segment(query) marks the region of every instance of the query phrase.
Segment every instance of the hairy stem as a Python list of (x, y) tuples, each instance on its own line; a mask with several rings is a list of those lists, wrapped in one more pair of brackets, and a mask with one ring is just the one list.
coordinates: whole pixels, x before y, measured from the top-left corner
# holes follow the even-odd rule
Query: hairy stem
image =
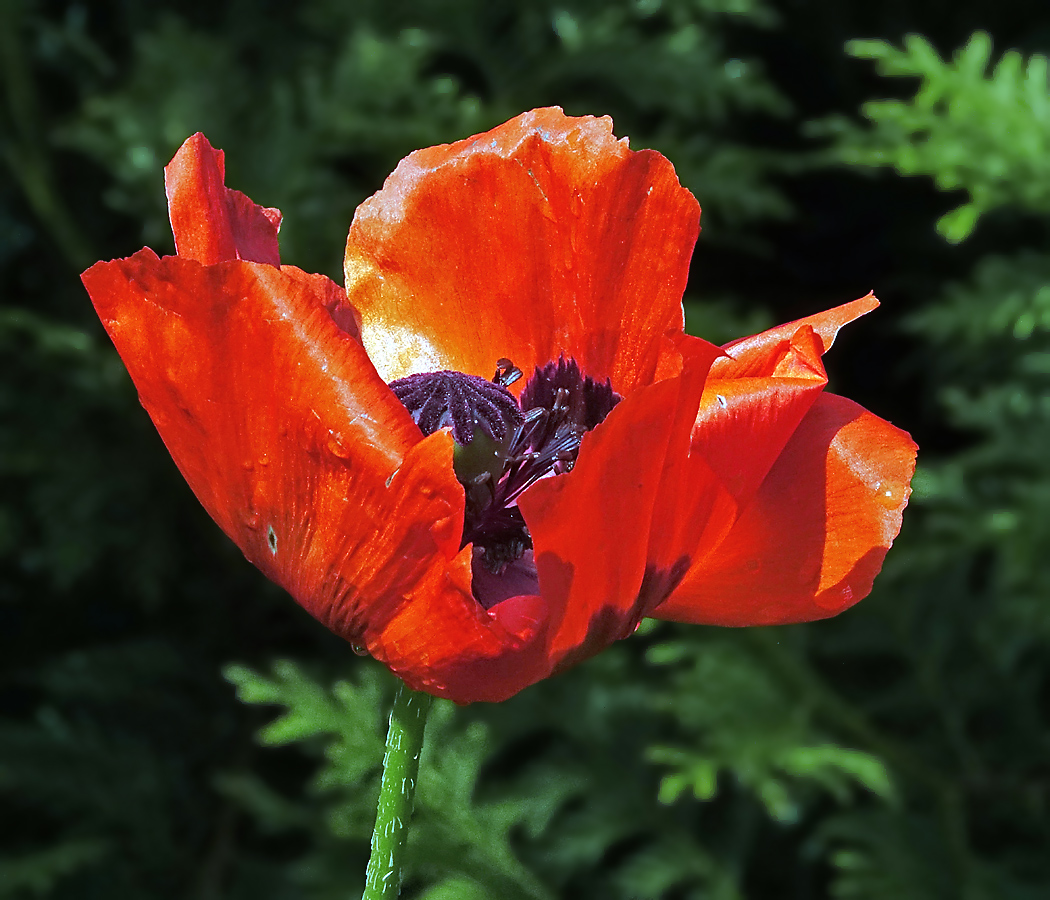
[(407, 839), (407, 830), (412, 811), (425, 724), (432, 698), (427, 694), (414, 692), (399, 682), (390, 716), (382, 780), (364, 892), (361, 900), (396, 900), (400, 893), (404, 849)]

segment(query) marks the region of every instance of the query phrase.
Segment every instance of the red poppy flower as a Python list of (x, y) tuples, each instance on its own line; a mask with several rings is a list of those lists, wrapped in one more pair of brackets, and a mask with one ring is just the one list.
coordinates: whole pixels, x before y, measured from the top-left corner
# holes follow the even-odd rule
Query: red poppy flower
[(866, 595), (900, 524), (916, 453), (909, 436), (849, 400), (826, 393), (822, 357), (840, 327), (878, 305), (872, 296), (720, 348), (683, 334), (682, 294), (699, 225), (699, 207), (665, 158), (613, 138), (609, 119), (573, 118), (549, 108), (530, 112), (480, 136), (412, 153), (356, 214), (346, 243), (346, 287), (279, 262), (277, 213), (224, 186), (224, 157), (199, 134), (188, 139), (165, 171), (177, 256), (158, 258), (150, 249), (90, 268), (82, 278), (167, 448), (204, 507), (249, 559), (325, 625), (385, 663), (411, 686), (461, 702), (500, 700), (632, 633), (643, 616), (728, 626), (798, 622), (834, 615)]

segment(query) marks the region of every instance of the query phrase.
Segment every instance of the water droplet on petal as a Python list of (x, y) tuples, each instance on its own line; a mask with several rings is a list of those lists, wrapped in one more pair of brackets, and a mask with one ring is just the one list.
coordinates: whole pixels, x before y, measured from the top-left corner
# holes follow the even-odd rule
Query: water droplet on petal
[(728, 404), (727, 400), (725, 396), (718, 394), (716, 397), (718, 403), (723, 409), (727, 408)]
[(343, 441), (342, 435), (333, 432), (327, 444), (327, 448), (335, 457), (345, 460), (349, 459), (351, 455), (351, 450), (347, 448)]
[(355, 654), (362, 657), (369, 655), (369, 651), (365, 646), (358, 644), (352, 644), (352, 649)]
[(896, 485), (895, 484), (881, 484), (876, 487), (876, 501), (888, 509), (894, 509), (901, 505), (903, 501), (903, 485)]

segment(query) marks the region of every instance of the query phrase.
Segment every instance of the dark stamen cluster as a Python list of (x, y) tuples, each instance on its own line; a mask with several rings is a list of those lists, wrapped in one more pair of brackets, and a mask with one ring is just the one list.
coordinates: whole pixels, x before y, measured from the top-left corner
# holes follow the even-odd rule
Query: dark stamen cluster
[(392, 382), (390, 387), (426, 435), (450, 425), (456, 442), (464, 447), (472, 441), (479, 430), (492, 440), (488, 457), (494, 464), (477, 465), (468, 477), (465, 466), (456, 469), (467, 495), (462, 545), (472, 543), (483, 552), (484, 565), (498, 574), (532, 547), (532, 540), (515, 500), (538, 479), (571, 471), (584, 435), (602, 421), (620, 400), (608, 379), (602, 384), (582, 374), (575, 360), (562, 357), (536, 369), (522, 391), (520, 406), (506, 387), (522, 377), (522, 372), (508, 359), (499, 359), (492, 381), (452, 371), (417, 374)]
[(527, 383), (520, 398), (521, 409), (526, 410), (537, 408), (552, 408), (556, 402), (560, 391), (565, 390), (566, 418), (587, 432), (604, 420), (621, 398), (613, 391), (609, 378), (603, 383), (595, 382), (591, 377), (583, 375), (575, 359), (560, 356), (557, 361), (550, 361), (541, 370), (538, 366), (534, 375)]
[(532, 546), (523, 518), (514, 503), (520, 494), (542, 477), (570, 471), (575, 462), (583, 436), (601, 422), (621, 398), (612, 389), (610, 382), (598, 383), (582, 374), (575, 360), (561, 357), (536, 370), (521, 393), (521, 406), (525, 411), (523, 421), (515, 430), (507, 448), (503, 469), (498, 478), (487, 472), (480, 475), (467, 486), (467, 503), (464, 543), (471, 542), (485, 549), (485, 562), (492, 571), (498, 572)]
[(478, 428), (501, 445), (506, 440), (509, 433), (521, 423), (523, 418), (517, 401), (502, 384), (454, 371), (439, 371), (411, 375), (390, 383), (390, 388), (410, 413), (422, 432), (428, 436), (443, 427), (451, 427), (454, 440), (461, 445), (470, 444)]

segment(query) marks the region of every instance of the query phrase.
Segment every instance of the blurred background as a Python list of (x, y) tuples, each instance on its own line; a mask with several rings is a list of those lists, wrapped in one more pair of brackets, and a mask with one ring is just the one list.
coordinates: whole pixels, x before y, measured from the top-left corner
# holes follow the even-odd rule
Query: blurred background
[(434, 705), (420, 785), (406, 897), (434, 900), (824, 900), (1026, 900), (1050, 896), (1050, 158), (1050, 5), (990, 0), (458, 0), (0, 1), (0, 899), (332, 900), (360, 895), (392, 679), (373, 660), (358, 658), (255, 572), (198, 506), (159, 441), (77, 278), (92, 261), (171, 247), (161, 169), (185, 137), (199, 129), (226, 152), (228, 184), (283, 212), (282, 259), (337, 278), (352, 211), (410, 150), (475, 134), (536, 105), (614, 116), (616, 133), (667, 155), (705, 210), (686, 300), (690, 329), (717, 343), (877, 291), (883, 308), (845, 331), (827, 359), (833, 387), (912, 432), (922, 447), (912, 506), (872, 596), (840, 618), (812, 625), (737, 631), (653, 624), (589, 662), (497, 706)]

